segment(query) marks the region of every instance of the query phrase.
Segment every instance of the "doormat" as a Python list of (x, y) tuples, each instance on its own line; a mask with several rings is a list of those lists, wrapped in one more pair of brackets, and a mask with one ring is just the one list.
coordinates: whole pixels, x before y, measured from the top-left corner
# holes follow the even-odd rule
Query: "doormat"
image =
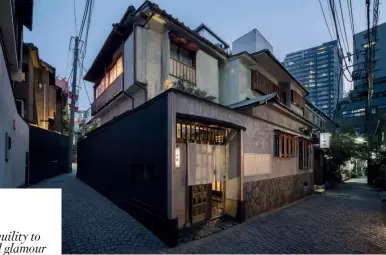
[(179, 238), (179, 244), (185, 243), (203, 238), (209, 236), (218, 232), (224, 230), (240, 223), (234, 219), (228, 216), (222, 216), (222, 217), (211, 220), (196, 226), (189, 227), (180, 231)]

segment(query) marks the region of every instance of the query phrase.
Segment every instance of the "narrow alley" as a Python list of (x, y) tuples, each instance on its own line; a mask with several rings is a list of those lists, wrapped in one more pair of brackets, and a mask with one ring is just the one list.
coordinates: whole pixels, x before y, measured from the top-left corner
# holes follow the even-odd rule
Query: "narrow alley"
[(365, 179), (354, 179), (344, 184), (340, 184), (323, 195), (313, 195), (296, 203), (261, 216), (208, 237), (172, 248), (167, 248), (158, 238), (127, 214), (98, 193), (71, 175), (66, 174), (51, 179), (34, 186), (34, 188), (62, 188), (63, 196), (63, 222), (62, 231), (63, 253), (154, 253), (158, 252), (181, 253), (384, 253), (386, 249), (386, 215), (376, 189), (367, 186)]

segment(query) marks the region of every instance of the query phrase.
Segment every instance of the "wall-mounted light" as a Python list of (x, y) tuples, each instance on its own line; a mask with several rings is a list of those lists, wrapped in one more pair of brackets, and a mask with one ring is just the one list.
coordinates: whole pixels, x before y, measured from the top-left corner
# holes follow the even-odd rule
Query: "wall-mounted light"
[(176, 168), (180, 168), (180, 147), (177, 146), (176, 149), (175, 153), (175, 157), (176, 163), (175, 161), (176, 165)]
[(43, 84), (39, 83), (38, 86), (38, 87), (40, 91), (43, 90)]

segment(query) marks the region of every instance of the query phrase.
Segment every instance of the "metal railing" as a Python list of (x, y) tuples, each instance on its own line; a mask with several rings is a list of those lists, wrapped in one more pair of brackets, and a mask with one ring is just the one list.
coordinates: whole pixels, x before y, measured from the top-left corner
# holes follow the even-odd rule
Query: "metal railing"
[(96, 114), (103, 106), (107, 104), (117, 95), (122, 91), (122, 89), (123, 75), (120, 75), (120, 76), (116, 78), (114, 82), (106, 89), (103, 92), (99, 97), (95, 99), (91, 106), (91, 109), (92, 115)]
[(193, 67), (183, 63), (182, 62), (172, 58), (170, 58), (169, 67), (169, 71), (170, 75), (172, 75), (178, 78), (180, 78), (189, 82), (193, 84), (196, 84), (196, 69)]

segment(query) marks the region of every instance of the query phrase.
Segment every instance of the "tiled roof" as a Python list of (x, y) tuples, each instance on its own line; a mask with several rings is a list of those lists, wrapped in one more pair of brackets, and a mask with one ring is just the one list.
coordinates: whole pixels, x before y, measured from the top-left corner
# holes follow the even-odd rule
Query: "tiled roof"
[(256, 106), (260, 105), (269, 101), (275, 101), (278, 97), (276, 92), (274, 93), (268, 94), (263, 96), (251, 99), (247, 99), (227, 106), (231, 108), (232, 109), (238, 109), (252, 106)]
[(225, 56), (229, 56), (228, 53), (224, 51), (224, 50), (207, 39), (199, 34), (199, 33), (185, 25), (184, 23), (175, 18), (164, 10), (160, 8), (157, 4), (153, 3), (150, 1), (148, 1), (150, 9), (155, 12), (163, 16), (169, 20), (170, 21), (184, 29), (207, 44), (220, 53)]

